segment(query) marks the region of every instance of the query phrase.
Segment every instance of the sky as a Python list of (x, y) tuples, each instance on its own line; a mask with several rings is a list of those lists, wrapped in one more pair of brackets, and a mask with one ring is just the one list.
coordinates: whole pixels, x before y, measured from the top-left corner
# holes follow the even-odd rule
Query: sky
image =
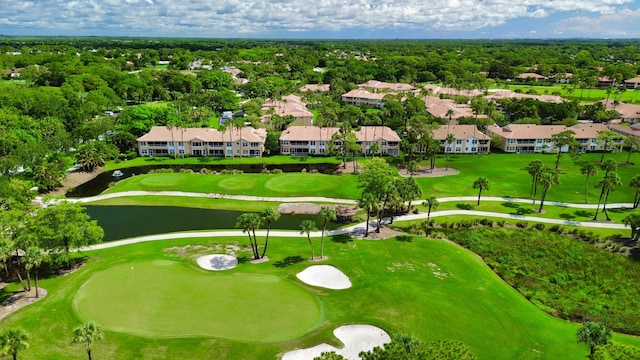
[(640, 0), (311, 0), (20, 0), (16, 1), (0, 0), (0, 35), (176, 37), (232, 38), (363, 39), (449, 39), (578, 38), (640, 38)]

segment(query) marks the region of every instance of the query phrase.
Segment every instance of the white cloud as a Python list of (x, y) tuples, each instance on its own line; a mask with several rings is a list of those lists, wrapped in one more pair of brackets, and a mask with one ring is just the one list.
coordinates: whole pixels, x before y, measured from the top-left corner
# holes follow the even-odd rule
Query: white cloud
[[(602, 16), (620, 16), (620, 8), (634, 0), (430, 0), (319, 0), (315, 1), (301, 0), (124, 0), (41, 0), (17, 2), (0, 6), (0, 24), (5, 24), (0, 30), (12, 29), (17, 33), (22, 29), (39, 29), (53, 31), (71, 28), (77, 34), (106, 34), (137, 35), (174, 34), (180, 36), (226, 36), (237, 34), (264, 36), (277, 32), (322, 31), (339, 31), (347, 29), (378, 30), (413, 30), (420, 33), (429, 30), (444, 30), (469, 31), (500, 26), (514, 19), (525, 18), (542, 19), (559, 12), (573, 12)], [(587, 22), (588, 17), (575, 17), (573, 23)], [(559, 24), (557, 31), (564, 31)], [(0, 0), (1, 5), (9, 0)]]
[(572, 36), (591, 37), (605, 38), (610, 37), (638, 37), (640, 33), (640, 24), (637, 19), (640, 19), (640, 9), (633, 10), (625, 8), (613, 13), (609, 13), (596, 17), (580, 16), (568, 18), (556, 23), (550, 25), (550, 29), (560, 34), (572, 34)]

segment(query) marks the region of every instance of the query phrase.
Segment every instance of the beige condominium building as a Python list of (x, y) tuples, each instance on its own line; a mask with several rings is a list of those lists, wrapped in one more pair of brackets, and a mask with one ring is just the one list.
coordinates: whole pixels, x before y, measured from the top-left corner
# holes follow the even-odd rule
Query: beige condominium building
[[(443, 152), (459, 154), (465, 154), (488, 153), (490, 145), (490, 137), (477, 129), (475, 125), (444, 125), (433, 131), (433, 138), (441, 141), (442, 151)], [(455, 140), (450, 143), (446, 141), (448, 134), (453, 134)]]
[(137, 139), (138, 145), (138, 152), (140, 156), (164, 156), (175, 155), (231, 157), (261, 157), (263, 152), (266, 138), (266, 130), (251, 127), (237, 128), (231, 128), (223, 132), (209, 128), (169, 128), (165, 126), (154, 126), (148, 133)]
[[(487, 132), (491, 135), (497, 135), (500, 139), (500, 148), (504, 151), (510, 153), (528, 153), (557, 152), (558, 150), (551, 138), (554, 135), (567, 130), (574, 131), (574, 137), (580, 145), (579, 150), (583, 152), (590, 151), (599, 151), (604, 150), (605, 143), (598, 139), (598, 133), (609, 130), (605, 124), (591, 123), (587, 124), (579, 124), (569, 127), (561, 125), (512, 124), (502, 127), (491, 125), (487, 127)], [(621, 137), (606, 145), (609, 150), (619, 151), (622, 145), (622, 139)], [(569, 151), (569, 146), (563, 146), (559, 151), (564, 152)]]
[[(333, 127), (297, 126), (290, 126), (280, 135), (280, 150), (282, 154), (298, 155), (323, 154), (329, 150), (329, 146), (333, 136), (339, 133), (339, 128)], [(385, 126), (363, 126), (357, 131), (353, 131), (361, 148), (361, 153), (371, 153), (372, 143), (377, 142), (379, 151), (383, 154), (393, 156), (399, 156), (399, 151), (400, 139), (396, 132)]]

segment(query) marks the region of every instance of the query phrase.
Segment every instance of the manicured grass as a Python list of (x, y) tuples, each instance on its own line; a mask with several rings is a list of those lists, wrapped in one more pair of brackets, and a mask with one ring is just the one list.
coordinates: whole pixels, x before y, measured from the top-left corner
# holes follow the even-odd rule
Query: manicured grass
[(270, 156), (272, 157), (252, 158), (237, 158), (199, 157), (193, 157), (179, 158), (175, 159), (171, 157), (140, 157), (122, 162), (110, 161), (104, 167), (105, 171), (138, 166), (159, 165), (181, 165), (185, 164), (190, 165), (206, 164), (215, 165), (253, 164), (319, 164), (323, 163), (338, 164), (342, 160), (335, 157), (316, 157), (294, 156)]
[[(218, 337), (246, 341), (273, 342), (298, 338), (315, 326), (321, 316), (319, 304), (311, 294), (291, 281), (272, 275), (241, 273), (232, 270), (219, 273), (214, 273), (196, 269), (181, 262), (166, 260), (128, 262), (95, 274), (77, 292), (74, 299), (74, 306), (80, 317), (94, 321), (112, 331), (154, 337), (178, 337), (201, 336)], [(257, 297), (262, 300), (254, 302)]]
[[(545, 314), (497, 277), (476, 255), (452, 243), (417, 237), (404, 236), (382, 241), (352, 241), (341, 238), (325, 241), (328, 262), (349, 275), (353, 288), (337, 291), (314, 288), (298, 282), (294, 275), (312, 264), (306, 260), (310, 250), (305, 238), (274, 238), (271, 242), (268, 262), (260, 264), (240, 263), (235, 272), (242, 275), (276, 277), (285, 282), (296, 282), (316, 299), (322, 310), (322, 320), (315, 329), (298, 339), (284, 342), (263, 343), (259, 340), (270, 335), (274, 328), (261, 332), (253, 342), (210, 336), (181, 338), (142, 336), (107, 330), (105, 340), (95, 344), (93, 353), (96, 358), (138, 359), (143, 358), (189, 358), (272, 359), (291, 349), (312, 346), (323, 342), (336, 343), (330, 332), (339, 325), (357, 323), (379, 326), (391, 333), (411, 333), (424, 341), (447, 339), (463, 341), (479, 359), (582, 359), (587, 352), (586, 347), (576, 342), (575, 335), (578, 325)], [(87, 253), (91, 259), (78, 271), (65, 277), (44, 279), (41, 284), (50, 291), (46, 298), (19, 311), (2, 322), (4, 326), (20, 325), (32, 334), (31, 347), (21, 352), (25, 358), (50, 359), (86, 359), (83, 348), (70, 345), (69, 340), (73, 328), (88, 319), (73, 311), (74, 295), (84, 284), (91, 286), (115, 268), (113, 275), (130, 275), (130, 264), (134, 264), (134, 271), (145, 264), (164, 275), (157, 280), (143, 278), (154, 283), (169, 275), (169, 283), (179, 284), (181, 290), (171, 289), (164, 293), (175, 306), (192, 307), (191, 296), (182, 294), (192, 285), (202, 285), (201, 275), (213, 281), (209, 286), (216, 284), (213, 274), (202, 275), (193, 269), (193, 251), (211, 252), (217, 244), (246, 244), (244, 238), (223, 238), (219, 239), (186, 239), (138, 244)], [(245, 308), (261, 308), (260, 301), (269, 301), (263, 296), (250, 296)], [(120, 326), (128, 328), (128, 323), (135, 323), (135, 315), (125, 316), (114, 312), (113, 317), (121, 320)], [(617, 334), (614, 339), (630, 345), (640, 345), (639, 339)], [(112, 284), (102, 281), (97, 283), (121, 293), (132, 290), (119, 290), (114, 287), (126, 285), (122, 279)], [(177, 249), (199, 244), (208, 248), (200, 250), (192, 246), (190, 255), (178, 255)], [(252, 324), (241, 318), (230, 326), (250, 330)], [(173, 275), (151, 264), (158, 261), (171, 264)], [(166, 321), (182, 321), (161, 312), (156, 315)], [(109, 300), (95, 299), (87, 307), (100, 306)], [(158, 302), (157, 295), (148, 299), (134, 292), (144, 302)], [(269, 307), (256, 317), (270, 317)], [(245, 247), (238, 255), (248, 256)], [(207, 312), (193, 311), (204, 318)], [(118, 297), (109, 296), (114, 306)], [(182, 274), (192, 273), (185, 279)]]
[(251, 202), (239, 200), (219, 199), (191, 197), (187, 198), (182, 197), (162, 196), (136, 196), (132, 197), (123, 197), (103, 200), (87, 203), (87, 205), (114, 206), (158, 206), (181, 207), (208, 209), (215, 209), (235, 211), (260, 212), (268, 207), (277, 208), (280, 203), (271, 202), (251, 201)]
[[(473, 182), (482, 175), (488, 178), (491, 188), (482, 193), (486, 196), (503, 196), (523, 198), (529, 197), (532, 178), (524, 168), (532, 161), (541, 160), (548, 167), (554, 168), (556, 158), (554, 154), (501, 154), (495, 153), (478, 158), (471, 156), (454, 155), (449, 157), (449, 166), (461, 172), (457, 175), (435, 178), (415, 178), (423, 190), (425, 197), (433, 194), (438, 197), (476, 195), (478, 191), (472, 188)], [(580, 173), (580, 165), (575, 163), (566, 153), (562, 158), (560, 164), (560, 184), (549, 188), (546, 201), (559, 201), (575, 203), (584, 203), (584, 186), (586, 177)], [(631, 159), (637, 165), (620, 165), (617, 171), (622, 181), (623, 185), (610, 193), (609, 202), (632, 202), (635, 190), (628, 186), (630, 179), (639, 173), (640, 154), (632, 154)], [(596, 203), (600, 193), (600, 189), (594, 186), (603, 178), (604, 174), (600, 169), (598, 174), (589, 178), (589, 197), (590, 203)], [(587, 161), (595, 164), (599, 163), (601, 155), (588, 153), (581, 156), (578, 161)], [(612, 158), (621, 164), (626, 161), (627, 153), (605, 154), (605, 159)], [(437, 159), (437, 167), (444, 167), (446, 159), (442, 156)], [(541, 192), (539, 188), (538, 199)]]
[[(535, 90), (538, 95), (547, 94), (551, 94), (554, 92), (560, 92), (560, 95), (565, 98), (578, 100), (582, 97), (582, 101), (597, 101), (607, 99), (607, 89), (586, 89), (574, 88), (573, 84), (559, 85), (545, 85), (541, 86), (535, 85), (509, 85), (508, 89), (513, 91), (519, 88), (523, 93), (527, 93), (530, 90)], [(627, 90), (622, 93), (617, 95), (613, 92), (609, 95), (609, 101), (613, 102), (615, 98), (621, 102), (636, 102), (640, 101), (640, 91)]]
[(352, 175), (332, 175), (305, 173), (262, 174), (213, 175), (178, 173), (165, 173), (161, 174), (149, 174), (132, 177), (119, 182), (112, 188), (108, 189), (108, 193), (136, 190), (159, 191), (179, 190), (187, 192), (216, 193), (273, 197), (285, 196), (289, 197), (302, 196), (315, 196), (354, 199), (359, 196), (360, 191), (357, 187), (357, 177)]

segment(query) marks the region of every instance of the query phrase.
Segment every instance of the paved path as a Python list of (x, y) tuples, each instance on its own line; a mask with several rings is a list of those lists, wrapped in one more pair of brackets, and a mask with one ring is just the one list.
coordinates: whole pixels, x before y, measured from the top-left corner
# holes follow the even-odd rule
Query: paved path
[[(96, 201), (122, 197), (145, 196), (164, 196), (187, 197), (195, 197), (217, 199), (226, 199), (252, 201), (261, 201), (286, 203), (301, 202), (315, 202), (345, 204), (353, 205), (357, 204), (357, 200), (319, 197), (269, 197), (238, 195), (173, 191), (126, 191), (128, 192), (109, 193), (90, 197), (78, 198), (67, 198), (66, 200), (70, 202), (86, 203)], [(492, 197), (486, 196), (481, 199), (483, 201), (502, 202), (525, 203), (532, 203), (531, 199), (504, 197)], [(561, 202), (545, 201), (546, 205), (574, 208), (595, 209), (598, 204), (578, 204)], [(477, 201), (477, 196), (463, 196), (459, 197), (451, 197), (437, 198), (440, 203), (446, 202), (463, 201)], [(632, 207), (633, 203), (615, 203), (611, 204), (607, 204), (607, 208), (619, 208)], [(413, 203), (419, 203), (423, 200), (413, 200)], [(36, 199), (42, 201), (41, 197)]]
[[(532, 221), (544, 223), (565, 225), (596, 228), (617, 229), (628, 229), (628, 227), (622, 224), (607, 223), (601, 222), (586, 222), (556, 219), (481, 211), (463, 210), (448, 210), (444, 211), (431, 212), (431, 218), (456, 215), (466, 215)], [(81, 251), (104, 249), (125, 245), (151, 241), (187, 238), (220, 237), (243, 237), (248, 236), (240, 230), (220, 230), (216, 231), (182, 232), (152, 235), (138, 237), (103, 243), (79, 249)], [(327, 231), (325, 235), (330, 236), (349, 234), (360, 238), (364, 235), (366, 228), (366, 222), (340, 229)], [(270, 236), (277, 237), (301, 237), (305, 236), (297, 230), (270, 230)], [(419, 213), (394, 217), (394, 221), (416, 220), (428, 218), (426, 213)], [(369, 220), (369, 230), (372, 231), (376, 229), (377, 223), (375, 219)], [(316, 238), (321, 236), (321, 231), (317, 231), (309, 233), (312, 237)], [(255, 235), (262, 236), (266, 236), (266, 230), (258, 230)], [(390, 219), (386, 218), (382, 220), (383, 225), (389, 223)]]

